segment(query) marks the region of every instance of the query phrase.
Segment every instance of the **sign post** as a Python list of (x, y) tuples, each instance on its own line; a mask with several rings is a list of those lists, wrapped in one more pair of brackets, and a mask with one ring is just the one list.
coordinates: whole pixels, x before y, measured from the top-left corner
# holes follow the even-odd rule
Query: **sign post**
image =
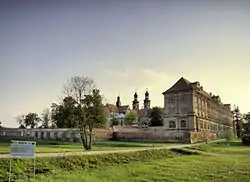
[(9, 182), (11, 181), (11, 174), (12, 160), (13, 158), (20, 159), (34, 159), (34, 169), (33, 167), (34, 173), (34, 182), (35, 180), (35, 152), (36, 142), (34, 141), (22, 141), (12, 140), (10, 146), (10, 160), (9, 177)]

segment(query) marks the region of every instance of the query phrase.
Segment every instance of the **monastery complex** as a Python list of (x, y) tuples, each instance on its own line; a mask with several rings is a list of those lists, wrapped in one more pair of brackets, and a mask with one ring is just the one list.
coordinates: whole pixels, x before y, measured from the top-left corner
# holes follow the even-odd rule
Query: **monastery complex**
[[(163, 126), (155, 127), (147, 127), (150, 120), (149, 117), (149, 112), (151, 108), (151, 103), (148, 90), (146, 91), (142, 109), (139, 108), (138, 94), (135, 92), (131, 109), (129, 105), (121, 105), (121, 99), (118, 95), (116, 104), (105, 104), (105, 112), (108, 119), (107, 129), (101, 129), (94, 138), (98, 140), (104, 140), (111, 139), (112, 137), (118, 140), (130, 140), (172, 142), (193, 143), (206, 140), (211, 140), (215, 139), (220, 135), (224, 135), (233, 124), (233, 113), (230, 104), (223, 104), (219, 96), (216, 96), (211, 93), (207, 93), (200, 84), (199, 82), (191, 82), (182, 77), (170, 88), (163, 92), (164, 108), (162, 108), (163, 114)], [(71, 141), (80, 139), (78, 135), (75, 134), (75, 129), (60, 128), (52, 129), (34, 128), (36, 129), (25, 129), (5, 128), (0, 130), (0, 136), (31, 137), (45, 139), (67, 140)], [(137, 126), (126, 126), (124, 122), (125, 120), (125, 115), (131, 112), (137, 113), (138, 119)], [(111, 127), (111, 120), (114, 116), (119, 122), (118, 126), (114, 127)]]

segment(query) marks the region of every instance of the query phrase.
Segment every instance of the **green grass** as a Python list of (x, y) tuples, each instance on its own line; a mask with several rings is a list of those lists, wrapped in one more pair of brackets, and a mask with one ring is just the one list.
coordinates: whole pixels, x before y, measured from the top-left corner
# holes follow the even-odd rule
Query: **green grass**
[(238, 155), (250, 155), (250, 147), (242, 145), (240, 140), (234, 140), (229, 144), (225, 143), (227, 142), (222, 142), (206, 144), (202, 144), (197, 146), (188, 147), (186, 148), (207, 152), (219, 154)]
[[(135, 148), (148, 147), (156, 146), (160, 146), (173, 145), (173, 143), (159, 143), (139, 142), (135, 142), (115, 141), (105, 141), (101, 142), (95, 142), (93, 145), (93, 149), (91, 149), (95, 151), (112, 150), (119, 150)], [(81, 143), (58, 142), (48, 142), (44, 141), (42, 142), (38, 142), (37, 146), (36, 147), (36, 153), (54, 153), (75, 152), (84, 151)], [(10, 149), (10, 144), (5, 142), (1, 142), (3, 143), (0, 143), (0, 154), (8, 154)]]
[(209, 182), (213, 181), (220, 182), (249, 182), (250, 176), (250, 146), (242, 146), (239, 141), (233, 141), (229, 146), (224, 142), (208, 144), (203, 144), (193, 147), (189, 147), (189, 149), (195, 149), (211, 153), (222, 154), (217, 156), (211, 155), (192, 155), (196, 153), (189, 155), (180, 155), (173, 154), (172, 157), (154, 158), (154, 160), (136, 161), (132, 161), (128, 163), (122, 163), (115, 165), (102, 165), (95, 168), (76, 169), (70, 171), (60, 170), (48, 175), (38, 175), (35, 181), (42, 182), (65, 182), (69, 181), (90, 182), (149, 182), (153, 181), (181, 182)]
[[(112, 154), (94, 155), (82, 155), (66, 156), (50, 157), (36, 158), (36, 174), (45, 174), (50, 175), (55, 172), (66, 171), (90, 171), (93, 169), (100, 169), (107, 166), (119, 166), (119, 164), (132, 164), (132, 162), (143, 162), (150, 161), (158, 159), (167, 158), (171, 158), (177, 155), (177, 153), (172, 151), (163, 149), (159, 150), (155, 150), (147, 150), (130, 153), (121, 153), (117, 154), (111, 153)], [(13, 159), (12, 162), (12, 174), (11, 172), (12, 179), (22, 179), (26, 181), (32, 176), (33, 172), (33, 159)], [(0, 181), (4, 181), (8, 179), (9, 159), (0, 159)], [(186, 153), (190, 155), (190, 151)], [(39, 175), (36, 176), (39, 178)]]
[(215, 156), (206, 156), (200, 155), (182, 156), (183, 156), (157, 160), (143, 163), (139, 162), (136, 162), (132, 164), (126, 164), (115, 166), (102, 167), (102, 168), (84, 171), (78, 171), (68, 172), (62, 171), (49, 177), (45, 176), (40, 176), (36, 178), (36, 181), (45, 182), (64, 182), (68, 181), (91, 182), (139, 182), (163, 181), (174, 182), (204, 182), (218, 181), (237, 182), (235, 181), (243, 182), (248, 182), (250, 177), (250, 157), (233, 157), (225, 156), (221, 157)]

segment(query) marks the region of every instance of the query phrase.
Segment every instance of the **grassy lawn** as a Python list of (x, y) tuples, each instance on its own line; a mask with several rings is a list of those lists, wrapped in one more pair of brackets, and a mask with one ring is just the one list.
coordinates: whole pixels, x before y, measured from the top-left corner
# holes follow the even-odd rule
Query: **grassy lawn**
[[(135, 162), (128, 164), (100, 167), (96, 169), (90, 169), (83, 171), (76, 170), (74, 171), (58, 171), (51, 175), (47, 176), (38, 175), (35, 181), (47, 182), (51, 181), (56, 182), (62, 181), (97, 182), (101, 181), (105, 182), (148, 182), (152, 181), (183, 182), (209, 182), (213, 181), (224, 182), (224, 181), (231, 182), (249, 182), (250, 176), (250, 146), (241, 146), (239, 142), (235, 141), (229, 147), (224, 143), (212, 144), (196, 146), (195, 149), (223, 154), (218, 156), (206, 155), (179, 155), (175, 157), (151, 161), (152, 162)], [(231, 154), (229, 155), (222, 155), (224, 154)]]
[(188, 148), (202, 151), (207, 152), (220, 154), (237, 155), (250, 155), (250, 146), (244, 146), (242, 145), (240, 140), (235, 140), (228, 144), (224, 142), (214, 143), (206, 144), (202, 144), (197, 146), (187, 147)]
[[(121, 150), (126, 149), (146, 147), (159, 146), (174, 145), (170, 143), (159, 143), (139, 142), (135, 142), (115, 141), (105, 141), (103, 142), (95, 142), (93, 145), (93, 149), (91, 149), (96, 151), (109, 150)], [(38, 153), (51, 153), (70, 152), (76, 152), (83, 151), (83, 148), (81, 143), (74, 143), (60, 142), (56, 142), (56, 144), (52, 144), (48, 143), (37, 144), (36, 151)], [(0, 154), (8, 154), (10, 149), (10, 144), (8, 143), (0, 143)]]
[(104, 181), (115, 182), (119, 181), (124, 182), (134, 182), (167, 181), (172, 182), (176, 181), (180, 182), (182, 181), (193, 182), (195, 181), (200, 182), (221, 181), (234, 182), (238, 181), (243, 182), (248, 182), (250, 177), (250, 157), (235, 157), (225, 156), (221, 157), (215, 156), (199, 156), (184, 156), (161, 160), (157, 160), (152, 162), (140, 163), (135, 163), (128, 165), (111, 166), (107, 167), (103, 167), (99, 169), (94, 169), (90, 171), (85, 171), (61, 172), (49, 177), (43, 176), (37, 176), (36, 181), (46, 182), (51, 181), (71, 181), (94, 182)]

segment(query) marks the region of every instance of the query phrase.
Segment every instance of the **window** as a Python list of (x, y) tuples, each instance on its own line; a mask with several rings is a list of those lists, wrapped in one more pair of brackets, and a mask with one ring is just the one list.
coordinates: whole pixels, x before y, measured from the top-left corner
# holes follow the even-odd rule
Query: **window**
[(184, 114), (188, 113), (188, 109), (189, 108), (185, 107), (181, 109), (181, 112)]
[(169, 107), (169, 114), (172, 115), (175, 113), (175, 107)]
[(186, 95), (182, 95), (181, 98), (181, 102), (185, 103), (187, 100), (187, 96)]
[(183, 120), (181, 122), (181, 128), (186, 128), (186, 122), (187, 121)]
[(176, 122), (172, 121), (170, 121), (169, 124), (169, 128), (176, 128)]
[(169, 98), (168, 102), (169, 100), (169, 104), (174, 104), (175, 102), (174, 97), (170, 97), (172, 98)]

